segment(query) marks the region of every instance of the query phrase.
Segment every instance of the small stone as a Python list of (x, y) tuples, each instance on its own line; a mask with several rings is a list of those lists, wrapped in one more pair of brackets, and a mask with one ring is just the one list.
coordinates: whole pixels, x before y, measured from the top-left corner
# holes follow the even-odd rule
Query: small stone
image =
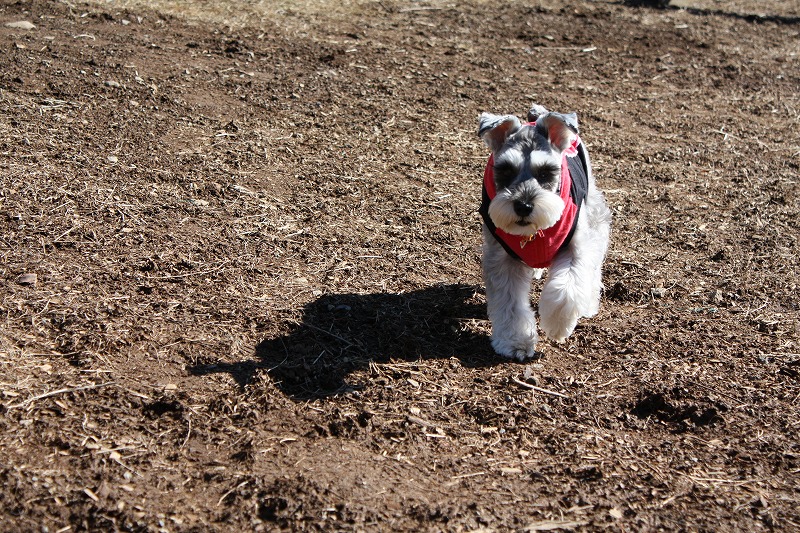
[(37, 274), (33, 273), (24, 273), (17, 277), (16, 281), (19, 285), (28, 286), (35, 286), (38, 280)]
[(28, 21), (18, 21), (14, 22), (9, 22), (4, 25), (10, 28), (28, 30), (35, 29), (36, 27), (34, 24)]
[(114, 88), (120, 88), (121, 86), (122, 85), (118, 82), (112, 80), (108, 80), (103, 83), (106, 85), (106, 86)]
[(662, 298), (664, 297), (666, 293), (666, 289), (662, 287), (654, 287), (650, 289), (651, 295), (654, 298)]

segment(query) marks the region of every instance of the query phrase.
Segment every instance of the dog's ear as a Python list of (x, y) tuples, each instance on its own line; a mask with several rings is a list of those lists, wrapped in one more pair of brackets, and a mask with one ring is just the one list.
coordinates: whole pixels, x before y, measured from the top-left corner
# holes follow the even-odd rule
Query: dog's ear
[(544, 115), (549, 112), (545, 107), (534, 103), (528, 112), (527, 117), (528, 122), (536, 122), (539, 117)]
[(566, 123), (574, 133), (579, 134), (578, 118), (576, 113), (573, 112), (571, 113), (561, 115)]
[(564, 151), (570, 144), (578, 132), (578, 126), (577, 115), (574, 113), (567, 114), (555, 113), (548, 113), (537, 119), (536, 126), (549, 140), (552, 146), (560, 151)]
[(488, 113), (482, 113), (479, 118), (479, 123), (478, 134), (493, 152), (497, 152), (504, 143), (507, 138), (522, 126), (518, 118), (512, 115), (495, 115)]

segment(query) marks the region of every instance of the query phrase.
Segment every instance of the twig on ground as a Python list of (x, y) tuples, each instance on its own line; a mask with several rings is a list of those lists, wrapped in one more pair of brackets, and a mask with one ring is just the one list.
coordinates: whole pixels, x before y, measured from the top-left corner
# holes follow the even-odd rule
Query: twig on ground
[(188, 427), (186, 436), (183, 442), (180, 447), (180, 450), (184, 448), (188, 442), (191, 435), (192, 426), (191, 425), (191, 417), (192, 416), (188, 415), (187, 416)]
[(63, 394), (85, 390), (95, 389), (115, 384), (117, 382), (108, 382), (77, 387), (61, 389), (42, 394), (28, 399), (18, 404), (7, 406), (8, 410), (27, 406), (39, 400)]
[(240, 488), (248, 484), (249, 480), (246, 480), (241, 483), (221, 496), (217, 503), (217, 506), (220, 506), (226, 498)]
[(548, 389), (542, 388), (520, 380), (515, 377), (510, 378), (517, 384), (523, 387), (539, 392), (563, 398), (568, 399), (569, 396)]
[(169, 275), (161, 276), (148, 276), (147, 279), (152, 280), (161, 280), (176, 279), (199, 275), (209, 274), (220, 270), (230, 262), (226, 260), (216, 267), (209, 269), (194, 272), (190, 272), (182, 274)]

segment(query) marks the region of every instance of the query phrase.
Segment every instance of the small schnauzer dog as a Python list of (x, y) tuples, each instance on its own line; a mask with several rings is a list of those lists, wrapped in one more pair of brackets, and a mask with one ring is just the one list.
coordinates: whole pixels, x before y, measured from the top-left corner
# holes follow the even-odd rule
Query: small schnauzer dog
[(535, 313), (530, 304), (530, 286), (534, 277), (540, 279), (546, 267), (548, 271), (538, 306), (542, 329), (549, 338), (561, 343), (573, 332), (579, 318), (594, 316), (598, 311), (602, 286), (601, 269), (609, 242), (611, 214), (601, 191), (596, 188), (587, 151), (579, 137), (577, 115), (549, 112), (542, 106), (534, 105), (528, 113), (528, 122), (523, 124), (513, 115), (480, 114), (478, 134), (493, 152), (484, 171), (483, 200), (480, 211), (483, 218), (483, 276), (486, 289), (488, 313), (492, 326), (492, 346), (498, 354), (521, 361), (533, 357), (538, 339)]

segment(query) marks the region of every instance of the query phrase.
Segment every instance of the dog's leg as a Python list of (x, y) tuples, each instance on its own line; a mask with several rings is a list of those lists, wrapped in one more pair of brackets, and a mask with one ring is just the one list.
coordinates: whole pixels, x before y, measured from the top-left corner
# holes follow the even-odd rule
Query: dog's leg
[(486, 291), (488, 313), (492, 326), (492, 346), (498, 354), (521, 361), (534, 357), (536, 344), (538, 340), (535, 313), (530, 304), (530, 289), (533, 271), (523, 263), (511, 257), (484, 226), (483, 231), (483, 274)]
[[(564, 341), (573, 331), (583, 313), (591, 310), (591, 303), (587, 305), (586, 300), (592, 300), (591, 280), (580, 278), (587, 275), (586, 269), (581, 259), (574, 256), (574, 250), (566, 249), (559, 253), (550, 268), (541, 294), (538, 308), (541, 319), (541, 327), (545, 334), (550, 338), (558, 342)], [(589, 276), (594, 277), (593, 272), (589, 272)]]
[(553, 340), (561, 342), (573, 332), (579, 318), (593, 316), (598, 312), (602, 286), (601, 273), (603, 261), (608, 247), (610, 228), (610, 213), (599, 191), (593, 190), (582, 211), (578, 227), (568, 247), (559, 253), (550, 268), (540, 297), (539, 308), (542, 330)]

